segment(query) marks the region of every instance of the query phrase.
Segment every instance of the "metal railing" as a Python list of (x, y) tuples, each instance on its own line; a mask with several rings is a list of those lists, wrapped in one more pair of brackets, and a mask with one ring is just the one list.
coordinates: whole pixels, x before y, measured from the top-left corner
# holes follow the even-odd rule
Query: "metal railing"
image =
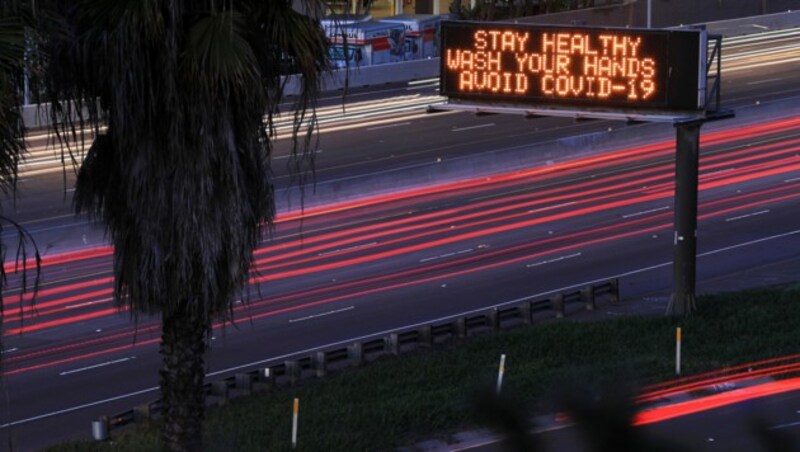
[[(373, 339), (354, 342), (346, 346), (318, 351), (273, 365), (234, 375), (222, 380), (211, 381), (203, 386), (207, 405), (226, 404), (230, 399), (249, 394), (293, 386), (301, 380), (309, 378), (323, 378), (331, 372), (351, 367), (358, 367), (385, 356), (396, 356), (421, 348), (430, 348), (449, 341), (463, 339), (476, 334), (496, 332), (504, 329), (533, 324), (535, 320), (562, 318), (569, 313), (580, 309), (580, 304), (587, 310), (594, 310), (599, 299), (606, 299), (614, 304), (619, 301), (619, 279), (613, 279), (605, 282), (589, 285), (572, 291), (555, 294), (549, 297), (521, 302), (515, 305), (488, 309), (483, 312), (459, 316), (448, 320), (399, 331)], [(111, 416), (105, 416), (92, 422), (92, 433), (95, 440), (107, 440), (110, 431), (139, 422), (147, 422), (161, 415), (162, 401), (158, 399)], [(577, 305), (578, 309), (566, 309)]]

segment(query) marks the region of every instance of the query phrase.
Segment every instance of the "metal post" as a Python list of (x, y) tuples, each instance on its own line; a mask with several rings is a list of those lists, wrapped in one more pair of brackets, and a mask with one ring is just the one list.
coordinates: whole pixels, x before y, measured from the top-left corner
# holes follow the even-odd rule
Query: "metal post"
[(647, 27), (648, 29), (652, 28), (652, 0), (647, 0)]
[(587, 310), (593, 310), (596, 308), (595, 301), (594, 293), (594, 289), (592, 285), (588, 285), (581, 289), (581, 296), (585, 304)]
[(505, 354), (501, 354), (500, 362), (498, 372), (497, 382), (496, 389), (497, 394), (500, 394), (502, 386), (503, 377), (505, 369), (505, 364), (506, 356)]
[(109, 436), (108, 429), (109, 431), (109, 423), (107, 417), (103, 416), (97, 420), (91, 422), (91, 426), (93, 439), (99, 441), (103, 441), (108, 440)]
[(680, 375), (681, 373), (681, 327), (677, 327), (676, 332), (676, 375)]
[(418, 328), (419, 345), (425, 347), (433, 347), (433, 342), (432, 329), (430, 325), (425, 325)]
[(29, 70), (25, 69), (24, 74), (23, 97), (23, 104), (27, 106), (27, 105), (31, 105), (31, 96), (29, 82), (29, 76), (28, 71)]
[(551, 298), (552, 307), (555, 312), (556, 318), (562, 318), (565, 316), (564, 299), (563, 294), (558, 294)]
[(399, 335), (396, 333), (392, 333), (384, 338), (385, 342), (385, 347), (389, 353), (395, 356), (398, 356), (400, 352)]
[(667, 311), (669, 315), (684, 316), (695, 310), (696, 254), (697, 207), (698, 201), (699, 132), (702, 122), (697, 121), (676, 124), (677, 132), (675, 190), (675, 215), (673, 282), (673, 291)]
[(292, 429), (291, 438), (292, 449), (296, 449), (297, 445), (298, 418), (299, 416), (299, 399), (294, 397), (293, 404)]

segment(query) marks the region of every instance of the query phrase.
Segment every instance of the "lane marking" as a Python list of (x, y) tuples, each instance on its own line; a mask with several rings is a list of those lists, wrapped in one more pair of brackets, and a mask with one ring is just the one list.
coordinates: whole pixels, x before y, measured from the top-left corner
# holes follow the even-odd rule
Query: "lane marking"
[(535, 209), (529, 210), (528, 213), (536, 213), (540, 212), (547, 211), (563, 207), (570, 206), (576, 204), (576, 201), (573, 201), (565, 203)]
[(156, 386), (145, 389), (124, 394), (117, 396), (83, 404), (27, 418), (14, 421), (0, 425), (0, 429), (3, 429), (40, 420), (89, 408), (116, 401), (160, 390), (160, 387)]
[(74, 309), (93, 305), (95, 304), (108, 302), (113, 300), (113, 298), (106, 298), (106, 299), (91, 301), (77, 304), (73, 305), (68, 305), (63, 308), (65, 309)]
[(422, 263), (428, 262), (436, 260), (454, 256), (472, 252), (475, 250), (471, 248), (470, 249), (460, 250), (461, 251), (447, 253), (436, 256), (420, 259), (419, 262)]
[(776, 425), (774, 426), (768, 427), (769, 430), (775, 430), (785, 428), (800, 426), (800, 421), (796, 422), (789, 423)]
[(4, 354), (13, 352), (18, 350), (18, 348), (16, 347), (13, 348), (1, 351), (0, 350), (0, 354)]
[(439, 80), (438, 76), (435, 78), (424, 79), (418, 80), (413, 80), (408, 82), (409, 87), (410, 86), (417, 85), (429, 83), (434, 83), (438, 84)]
[(526, 265), (526, 268), (530, 268), (539, 266), (547, 264), (554, 263), (569, 259), (575, 258), (581, 256), (582, 252), (575, 253), (555, 258), (542, 261), (529, 264)]
[(728, 218), (725, 220), (726, 222), (735, 221), (752, 217), (765, 214), (770, 212), (770, 209), (760, 211), (751, 213), (739, 216), (733, 217)]
[(662, 206), (664, 207), (660, 207), (647, 210), (629, 214), (623, 215), (622, 218), (630, 218), (648, 214), (668, 209), (671, 207), (669, 206)]
[(758, 81), (747, 82), (746, 85), (756, 85), (768, 83), (782, 80), (784, 78), (770, 78), (772, 79), (756, 80)]
[[(288, 159), (293, 155), (291, 154), (286, 154), (288, 155), (274, 156), (270, 157), (274, 160), (283, 159)], [(323, 152), (322, 148), (314, 151), (315, 154), (319, 154)]]
[(727, 168), (709, 172), (702, 174), (707, 177), (707, 176), (716, 175), (733, 171), (737, 168), (735, 167), (731, 168)]
[(800, 62), (800, 58), (788, 58), (780, 60), (741, 65), (741, 66), (723, 68), (723, 73), (727, 73), (736, 71), (757, 69), (770, 66), (795, 63)]
[(370, 243), (355, 245), (350, 247), (338, 249), (335, 250), (322, 252), (317, 254), (319, 256), (324, 256), (343, 252), (350, 251), (370, 246), (378, 245), (378, 242), (370, 242)]
[(486, 124), (477, 125), (459, 128), (454, 128), (450, 130), (453, 132), (457, 132), (475, 129), (489, 127), (495, 126), (497, 124), (493, 123), (488, 123)]
[[(399, 120), (430, 118), (430, 114), (426, 112), (418, 114), (407, 115), (400, 117), (391, 117), (384, 119), (376, 119), (366, 123), (362, 122), (355, 122), (337, 126), (333, 125), (320, 128), (320, 133), (325, 133), (345, 131), (355, 129), (360, 129), (370, 125), (393, 123)], [(398, 113), (421, 109), (440, 102), (429, 102), (423, 105), (408, 107), (402, 110), (397, 110)], [(438, 116), (456, 114), (461, 112), (451, 110), (437, 113)], [(351, 120), (363, 119), (377, 115), (365, 115), (357, 117), (350, 117)]]
[(796, 181), (800, 181), (800, 177), (796, 177), (798, 178), (793, 178), (784, 180), (785, 183), (796, 182)]
[[(562, 287), (500, 303), (493, 306), (488, 306), (448, 316), (377, 332), (313, 347), (263, 359), (207, 373), (208, 378), (245, 369), (251, 370), (256, 367), (267, 363), (280, 361), (292, 357), (305, 355), (321, 350), (377, 337), (396, 332), (419, 327), (485, 311), (490, 309), (503, 307), (538, 298), (555, 293), (566, 291), (592, 284), (642, 273), (672, 265), (672, 260), (655, 265)], [(108, 398), (42, 414), (27, 418), (14, 421), (0, 425), (0, 430), (10, 427), (48, 418), (148, 393), (158, 391), (159, 387), (157, 386)], [(699, 258), (727, 251), (800, 234), (800, 229), (765, 237), (698, 254)]]
[(60, 376), (64, 376), (82, 372), (95, 369), (125, 362), (133, 360), (137, 357), (131, 356), (101, 363), (76, 369), (65, 371), (59, 373)]
[(288, 323), (293, 323), (310, 320), (343, 312), (349, 311), (354, 309), (354, 306), (349, 306), (349, 307), (333, 310), (318, 314), (315, 314), (295, 319), (290, 319)]
[(396, 127), (409, 125), (412, 123), (410, 122), (402, 122), (400, 123), (390, 124), (386, 125), (371, 127), (367, 128), (368, 131), (377, 130)]

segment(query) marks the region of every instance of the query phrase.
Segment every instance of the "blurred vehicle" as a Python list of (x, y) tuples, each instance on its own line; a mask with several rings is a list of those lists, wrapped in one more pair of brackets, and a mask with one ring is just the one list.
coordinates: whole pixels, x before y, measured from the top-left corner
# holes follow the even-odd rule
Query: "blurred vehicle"
[(425, 14), (398, 15), (385, 18), (379, 21), (384, 22), (402, 24), (405, 30), (404, 41), (404, 60), (412, 60), (429, 58), (439, 56), (438, 39), (441, 17), (441, 15)]
[(405, 57), (404, 25), (400, 23), (374, 21), (342, 22), (335, 21), (331, 23), (323, 22), (323, 27), (330, 42), (329, 56), (334, 67), (367, 66), (403, 61)]

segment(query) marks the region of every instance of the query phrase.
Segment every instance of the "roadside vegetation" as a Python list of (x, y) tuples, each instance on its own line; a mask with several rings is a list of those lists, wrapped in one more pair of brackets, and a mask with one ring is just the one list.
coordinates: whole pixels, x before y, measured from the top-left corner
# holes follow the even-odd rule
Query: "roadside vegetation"
[[(612, 387), (633, 393), (647, 385), (675, 378), (675, 328), (681, 326), (683, 334), (682, 376), (686, 376), (800, 352), (797, 320), (800, 316), (800, 284), (725, 294), (699, 296), (698, 311), (688, 318), (654, 317), (621, 317), (597, 321), (560, 320), (452, 341), (431, 350), (422, 350), (375, 361), (361, 368), (346, 370), (319, 380), (304, 380), (297, 386), (233, 400), (229, 405), (208, 410), (205, 428), (204, 450), (271, 451), (290, 450), (292, 400), (296, 397), (301, 401), (297, 450), (320, 451), (390, 450), (426, 439), (445, 438), (449, 432), (485, 427), (485, 414), (498, 406), (480, 395), (490, 393), (496, 382), (500, 354), (507, 354), (502, 403), (507, 413), (523, 413), (526, 420), (538, 413), (551, 413), (564, 407), (563, 402)], [(113, 432), (111, 443), (84, 442), (64, 444), (48, 449), (52, 451), (160, 450), (157, 425)]]

